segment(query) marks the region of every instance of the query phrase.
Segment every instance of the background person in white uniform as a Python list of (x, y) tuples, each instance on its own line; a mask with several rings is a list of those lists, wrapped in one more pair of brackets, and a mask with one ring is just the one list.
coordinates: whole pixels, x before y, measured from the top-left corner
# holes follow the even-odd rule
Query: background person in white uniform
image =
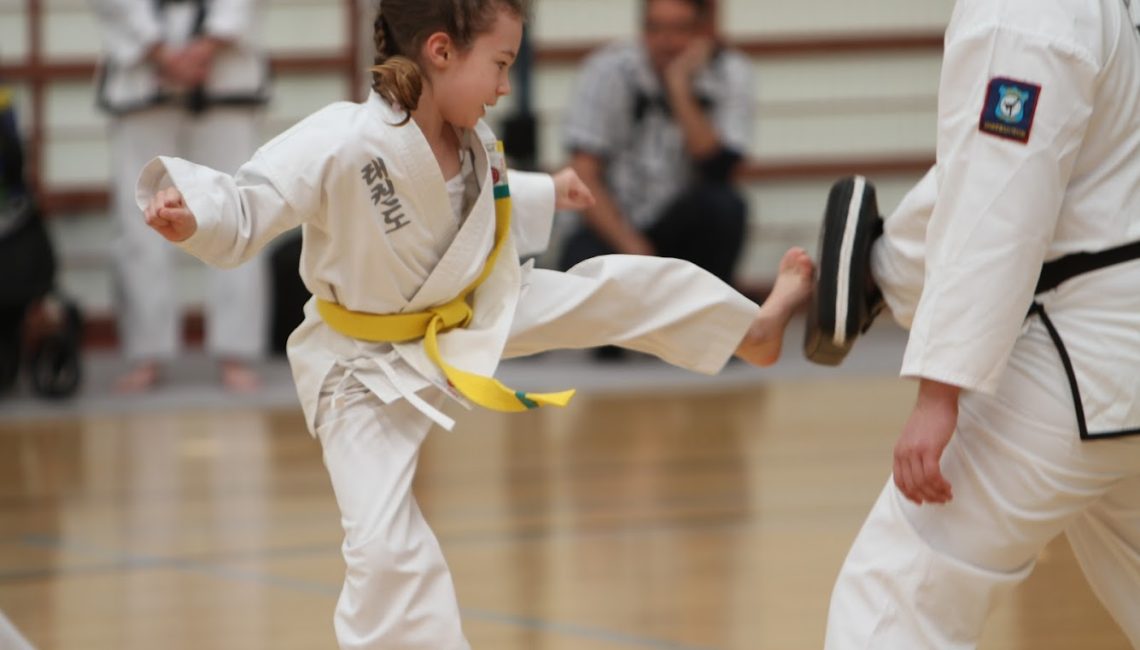
[[(135, 392), (152, 388), (160, 378), (161, 363), (172, 360), (179, 352), (181, 312), (176, 287), (174, 251), (145, 227), (135, 202), (135, 183), (143, 166), (156, 155), (184, 155), (233, 174), (259, 145), (259, 110), (268, 98), (268, 67), (254, 39), (257, 0), (92, 0), (103, 32), (105, 55), (99, 68), (98, 104), (112, 116), (110, 129), (113, 178), (112, 207), (121, 228), (114, 259), (120, 336), (133, 369), (117, 382), (119, 391)], [(219, 360), (224, 386), (239, 391), (255, 389), (260, 382), (247, 363), (264, 355), (267, 340), (265, 271), (259, 261), (231, 271), (209, 270), (205, 309), (207, 351)]]
[(918, 399), (895, 448), (893, 474), (856, 539), (837, 580), (831, 601), (826, 640), (827, 650), (963, 650), (975, 647), (993, 602), (1029, 574), (1042, 548), (1055, 536), (1065, 532), (1091, 586), (1134, 645), (1140, 649), (1140, 436), (1140, 261), (1140, 80), (1140, 41), (1123, 0), (958, 0), (947, 32), (939, 93), (936, 166), (885, 222), (885, 233), (872, 250), (872, 273), (896, 319), (911, 330), (901, 374), (919, 379)]
[[(449, 429), (454, 423), (439, 407), (446, 398), (484, 404), (454, 373), (455, 368), (484, 378), (493, 374), (500, 359), (557, 348), (617, 344), (655, 354), (679, 366), (712, 374), (734, 354), (761, 365), (775, 362), (789, 317), (811, 292), (811, 262), (802, 249), (787, 253), (772, 295), (760, 308), (711, 274), (685, 261), (639, 256), (609, 256), (586, 261), (565, 273), (520, 264), (519, 253), (535, 253), (548, 242), (555, 209), (581, 209), (593, 202), (589, 190), (572, 170), (543, 175), (507, 171), (489, 128), (481, 121), (487, 106), (510, 92), (508, 72), (519, 51), (525, 8), (520, 0), (385, 0), (374, 24), (377, 55), (372, 96), (362, 104), (341, 102), (320, 110), (260, 149), (235, 177), (164, 156), (145, 167), (138, 187), (148, 223), (166, 237), (212, 264), (234, 266), (248, 259), (275, 236), (299, 224), (303, 228), (302, 278), (314, 295), (303, 323), (289, 339), (289, 356), (308, 426), (320, 442), (342, 517), (346, 573), (333, 624), (341, 649), (460, 650), (468, 648), (450, 573), (437, 541), (411, 493), (420, 446), (434, 422)], [(449, 313), (452, 305), (467, 316), (435, 337), (432, 324), (404, 340), (386, 332), (393, 319)], [(502, 390), (516, 411), (539, 396)], [(362, 321), (369, 324), (357, 337), (347, 325)]]

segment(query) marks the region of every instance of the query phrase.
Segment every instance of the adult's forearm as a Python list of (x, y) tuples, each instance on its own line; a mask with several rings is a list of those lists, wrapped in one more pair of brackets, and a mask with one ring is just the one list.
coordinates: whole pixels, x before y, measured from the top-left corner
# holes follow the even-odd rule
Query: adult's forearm
[(917, 400), (918, 404), (943, 409), (949, 409), (956, 410), (961, 388), (957, 386), (926, 378), (921, 378), (919, 388)]
[(603, 241), (609, 245), (615, 252), (627, 254), (652, 254), (651, 246), (643, 234), (630, 223), (621, 212), (611, 194), (603, 187), (589, 185), (596, 200), (595, 207), (584, 211), (583, 215), (587, 223)]
[(588, 226), (607, 244), (616, 252), (628, 254), (653, 254), (652, 247), (642, 233), (626, 218), (603, 179), (605, 163), (600, 157), (580, 152), (573, 156), (571, 165), (593, 194), (596, 202), (594, 206), (584, 211), (583, 216)]
[(687, 79), (683, 81), (672, 81), (668, 83), (670, 99), (676, 121), (682, 132), (687, 152), (692, 159), (699, 161), (710, 158), (718, 154), (722, 147), (720, 135), (693, 94)]

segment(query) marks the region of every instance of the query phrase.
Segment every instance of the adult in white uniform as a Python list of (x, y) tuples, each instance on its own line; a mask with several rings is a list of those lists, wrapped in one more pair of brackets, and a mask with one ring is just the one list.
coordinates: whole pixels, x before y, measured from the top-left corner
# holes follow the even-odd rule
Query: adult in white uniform
[[(258, 146), (259, 110), (268, 98), (268, 66), (254, 39), (256, 0), (92, 0), (102, 29), (105, 52), (98, 75), (98, 104), (111, 115), (110, 133), (113, 176), (112, 209), (119, 221), (120, 233), (115, 254), (115, 284), (119, 301), (119, 326), (125, 353), (135, 367), (118, 384), (122, 391), (149, 389), (159, 379), (160, 363), (171, 360), (179, 351), (181, 306), (177, 294), (174, 252), (141, 221), (135, 201), (135, 182), (142, 167), (157, 155), (183, 155), (233, 174)], [(246, 364), (264, 353), (267, 337), (265, 272), (260, 262), (232, 271), (209, 270), (205, 310), (207, 351), (221, 362), (223, 383), (238, 390), (255, 388), (257, 380)]]
[[(341, 649), (453, 650), (466, 649), (455, 592), (443, 555), (411, 492), (420, 445), (434, 423), (450, 429), (455, 422), (439, 408), (445, 399), (492, 405), (464, 383), (473, 375), (491, 376), (502, 358), (553, 349), (614, 343), (644, 351), (697, 371), (715, 373), (733, 353), (760, 364), (774, 362), (789, 315), (810, 293), (811, 264), (803, 250), (788, 253), (772, 297), (760, 308), (710, 274), (687, 262), (638, 256), (596, 257), (565, 273), (519, 265), (519, 253), (535, 253), (547, 245), (555, 208), (580, 209), (592, 201), (588, 190), (571, 169), (553, 175), (509, 172), (482, 117), (485, 107), (509, 92), (508, 72), (519, 48), (525, 9), (518, 0), (453, 3), (448, 0), (386, 0), (375, 24), (377, 56), (373, 94), (362, 104), (339, 103), (320, 110), (263, 147), (234, 177), (177, 158), (160, 158), (143, 169), (138, 199), (151, 226), (190, 252), (220, 267), (239, 265), (279, 233), (296, 226), (303, 227), (302, 279), (315, 296), (289, 343), (289, 355), (308, 427), (320, 441), (342, 516), (347, 573), (334, 620)], [(432, 323), (402, 342), (384, 332), (394, 318), (443, 317), (456, 305), (470, 317), (436, 335)], [(522, 410), (547, 397), (504, 390), (505, 410)], [(360, 337), (345, 333), (360, 322), (368, 324)]]
[(975, 648), (993, 602), (1029, 574), (1041, 549), (1055, 536), (1065, 532), (1093, 589), (1136, 648), (1140, 648), (1140, 436), (1140, 261), (1140, 119), (1140, 40), (1123, 0), (958, 0), (947, 32), (939, 98), (936, 166), (885, 222), (885, 233), (872, 250), (872, 273), (896, 319), (911, 330), (901, 374), (920, 379), (919, 398), (895, 449), (894, 472), (855, 541), (834, 588), (827, 629), (827, 650), (952, 650)]

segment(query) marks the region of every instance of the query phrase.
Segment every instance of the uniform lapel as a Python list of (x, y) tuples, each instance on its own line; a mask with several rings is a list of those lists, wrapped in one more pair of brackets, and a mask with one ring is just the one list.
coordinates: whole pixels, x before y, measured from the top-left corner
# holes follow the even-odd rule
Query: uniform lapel
[[(474, 166), (480, 189), (478, 196), (453, 241), (427, 279), (409, 302), (407, 310), (418, 311), (453, 298), (473, 280), (482, 268), (493, 243), (495, 227), (495, 214), (493, 200), (493, 185), (490, 181), (488, 157), (485, 147), (481, 143), (468, 141), (475, 155)], [(441, 189), (442, 207), (436, 208), (451, 211), (445, 187)], [(436, 174), (442, 178), (433, 157), (432, 161), (436, 168)], [(464, 139), (478, 140), (473, 135)]]
[[(451, 300), (477, 276), (492, 245), (495, 227), (492, 186), (487, 177), (489, 173), (488, 155), (477, 137), (470, 135), (464, 138), (464, 146), (470, 145), (475, 155), (474, 165), (480, 188), (479, 195), (448, 248), (411, 298), (406, 301), (400, 312), (415, 312)], [(404, 125), (387, 130), (385, 149), (396, 152), (410, 190), (407, 197), (415, 213), (431, 223), (441, 223), (454, 219), (445, 180), (426, 137), (413, 120)], [(370, 99), (382, 120), (389, 125), (398, 124), (404, 117), (404, 113), (393, 108), (373, 91)], [(424, 236), (435, 237), (440, 234), (429, 226)]]

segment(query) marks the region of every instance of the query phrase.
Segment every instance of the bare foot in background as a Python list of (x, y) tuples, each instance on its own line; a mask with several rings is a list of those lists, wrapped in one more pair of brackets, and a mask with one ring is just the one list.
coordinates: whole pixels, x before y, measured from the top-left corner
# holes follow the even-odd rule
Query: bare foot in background
[(261, 388), (262, 384), (260, 377), (248, 364), (242, 361), (231, 359), (225, 359), (220, 362), (221, 377), (224, 388), (232, 393), (250, 393), (255, 392)]
[(114, 385), (114, 392), (121, 395), (128, 395), (139, 394), (151, 391), (157, 386), (161, 378), (160, 363), (153, 361), (145, 361), (137, 364), (129, 371), (117, 379)]
[(779, 359), (785, 330), (791, 318), (810, 297), (813, 290), (814, 265), (809, 255), (801, 248), (793, 248), (786, 252), (780, 263), (778, 275), (772, 291), (761, 306), (758, 315), (736, 351), (736, 355), (757, 366), (770, 366)]

